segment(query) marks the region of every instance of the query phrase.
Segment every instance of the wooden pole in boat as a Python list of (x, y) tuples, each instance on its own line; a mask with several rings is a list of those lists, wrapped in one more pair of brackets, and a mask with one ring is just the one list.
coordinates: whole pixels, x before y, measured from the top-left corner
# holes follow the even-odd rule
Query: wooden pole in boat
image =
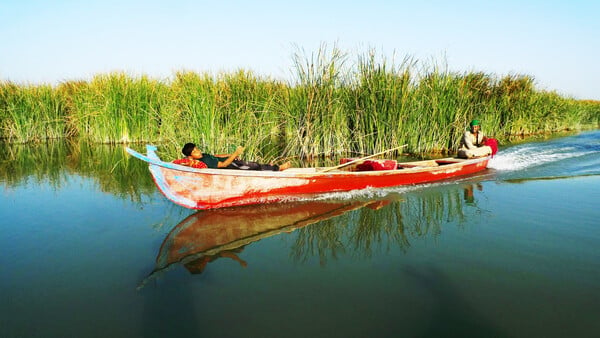
[(359, 163), (367, 159), (381, 155), (385, 153), (393, 151), (407, 146), (407, 144), (401, 146), (390, 149), (374, 154), (354, 160), (334, 167), (327, 168), (321, 171), (322, 172), (326, 172), (344, 167), (350, 165)]

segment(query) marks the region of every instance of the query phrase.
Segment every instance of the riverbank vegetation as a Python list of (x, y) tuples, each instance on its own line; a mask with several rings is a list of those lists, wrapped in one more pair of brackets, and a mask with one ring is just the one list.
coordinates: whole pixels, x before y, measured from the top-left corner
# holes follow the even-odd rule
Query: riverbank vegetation
[(484, 131), (504, 142), (518, 136), (590, 127), (597, 128), (600, 122), (600, 102), (575, 100), (551, 91), (537, 89), (531, 76), (514, 74), (501, 76), (479, 72), (456, 73), (443, 66), (428, 64), (406, 57), (398, 62), (369, 51), (355, 58), (336, 48), (324, 47), (309, 55), (299, 52), (293, 56), (296, 76), (288, 82), (259, 76), (249, 71), (213, 74), (182, 71), (167, 80), (153, 79), (147, 76), (132, 76), (122, 73), (99, 74), (88, 81), (67, 81), (57, 85), (20, 85), (6, 81), (0, 83), (0, 138), (11, 143), (37, 142), (63, 138), (82, 140), (94, 143), (158, 143), (175, 152), (184, 142), (194, 141), (210, 152), (219, 153), (230, 151), (237, 145), (247, 146), (246, 155), (257, 159), (276, 160), (278, 155), (308, 157), (341, 153), (369, 154), (406, 144), (405, 151), (414, 154), (446, 152), (457, 148), (460, 137), (472, 118), (483, 120)]

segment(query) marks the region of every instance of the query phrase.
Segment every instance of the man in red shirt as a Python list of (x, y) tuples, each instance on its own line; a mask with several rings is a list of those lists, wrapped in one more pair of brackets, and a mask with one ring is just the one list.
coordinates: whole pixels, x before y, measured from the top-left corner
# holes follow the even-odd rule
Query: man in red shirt
[(264, 170), (279, 171), (287, 169), (292, 165), (289, 161), (280, 166), (247, 161), (243, 161), (238, 158), (244, 150), (244, 147), (239, 146), (233, 154), (229, 154), (225, 156), (216, 156), (201, 152), (194, 143), (188, 143), (183, 146), (182, 153), (187, 157), (173, 161), (173, 163), (188, 166), (195, 168), (222, 168), (231, 169), (254, 170)]

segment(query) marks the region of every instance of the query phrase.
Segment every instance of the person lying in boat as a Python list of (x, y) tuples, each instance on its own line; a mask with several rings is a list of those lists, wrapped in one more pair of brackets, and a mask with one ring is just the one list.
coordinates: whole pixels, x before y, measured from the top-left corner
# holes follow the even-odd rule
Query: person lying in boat
[(262, 164), (255, 162), (239, 160), (239, 156), (244, 151), (244, 147), (239, 146), (233, 154), (219, 155), (213, 155), (201, 152), (194, 143), (186, 143), (182, 149), (182, 153), (186, 156), (184, 158), (173, 161), (173, 163), (188, 166), (195, 168), (218, 168), (231, 169), (252, 170), (281, 171), (287, 169), (292, 165), (289, 161), (281, 165), (266, 164)]
[(466, 130), (461, 141), (461, 145), (458, 152), (458, 158), (470, 158), (487, 156), (492, 154), (492, 147), (485, 145), (487, 139), (481, 130), (480, 121), (476, 120), (472, 120), (470, 123), (470, 130)]

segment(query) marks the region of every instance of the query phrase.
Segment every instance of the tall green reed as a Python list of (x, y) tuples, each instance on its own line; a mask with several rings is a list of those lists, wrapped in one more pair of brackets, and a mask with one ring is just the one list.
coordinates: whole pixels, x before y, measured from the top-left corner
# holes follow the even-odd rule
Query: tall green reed
[(485, 133), (505, 142), (516, 136), (599, 126), (600, 102), (575, 100), (550, 92), (536, 89), (533, 77), (525, 75), (498, 76), (479, 72), (458, 73), (449, 71), (445, 64), (427, 64), (406, 56), (397, 64), (371, 50), (354, 59), (340, 48), (322, 45), (316, 53), (310, 53), (300, 50), (293, 55), (295, 77), (288, 82), (258, 76), (246, 70), (218, 74), (186, 72), (175, 73), (173, 79), (157, 80), (145, 76), (135, 77), (120, 73), (97, 75), (89, 81), (67, 81), (55, 87), (47, 85), (17, 85), (7, 82), (0, 82), (0, 137), (11, 142), (30, 142), (62, 137), (77, 138), (97, 143), (160, 143), (170, 157), (177, 156), (182, 143), (192, 141), (211, 153), (229, 153), (238, 145), (246, 145), (245, 156), (265, 161), (278, 160), (295, 156), (305, 158), (336, 154), (370, 154), (406, 144), (408, 153), (419, 154), (452, 151), (457, 148), (462, 134), (472, 118), (482, 119)]
[(366, 54), (359, 57), (357, 63), (357, 74), (347, 97), (348, 122), (353, 142), (352, 146), (354, 151), (362, 153), (372, 153), (396, 145), (400, 145), (407, 142), (409, 138), (407, 132), (406, 123), (414, 102), (413, 98), (414, 86), (412, 82), (414, 61), (411, 57), (407, 57), (398, 65), (393, 63), (389, 64), (383, 58), (380, 62), (373, 50)]
[(66, 130), (66, 119), (64, 113), (65, 97), (60, 95), (49, 85), (18, 85), (8, 82), (0, 82), (0, 139), (5, 139), (10, 142), (20, 143), (42, 141), (64, 137)]
[(330, 50), (323, 45), (316, 54), (307, 55), (304, 51), (298, 51), (294, 56), (294, 64), (297, 75), (297, 82), (290, 84), (287, 104), (283, 106), (287, 120), (285, 124), (285, 135), (288, 152), (310, 157), (316, 155), (338, 153), (349, 150), (352, 137), (347, 125), (347, 113), (343, 98), (346, 90), (344, 74), (343, 70), (347, 55), (335, 46)]
[(95, 76), (90, 82), (68, 83), (64, 85), (70, 94), (70, 113), (71, 123), (80, 136), (93, 142), (108, 143), (146, 142), (161, 139), (160, 128), (162, 122), (160, 115), (161, 108), (169, 97), (163, 94), (166, 92), (166, 85), (156, 80), (149, 79), (146, 75), (135, 79), (123, 73), (113, 73), (111, 74)]
[(247, 146), (246, 156), (262, 158), (275, 156), (268, 146), (279, 141), (281, 124), (286, 119), (282, 117), (280, 98), (286, 89), (282, 84), (276, 81), (257, 77), (250, 72), (241, 70), (236, 73), (213, 76), (209, 74), (198, 74), (190, 72), (178, 72), (170, 88), (171, 99), (162, 111), (163, 126), (162, 132), (172, 145), (179, 144), (184, 140), (193, 141), (207, 151), (221, 153), (232, 152), (238, 144)]

